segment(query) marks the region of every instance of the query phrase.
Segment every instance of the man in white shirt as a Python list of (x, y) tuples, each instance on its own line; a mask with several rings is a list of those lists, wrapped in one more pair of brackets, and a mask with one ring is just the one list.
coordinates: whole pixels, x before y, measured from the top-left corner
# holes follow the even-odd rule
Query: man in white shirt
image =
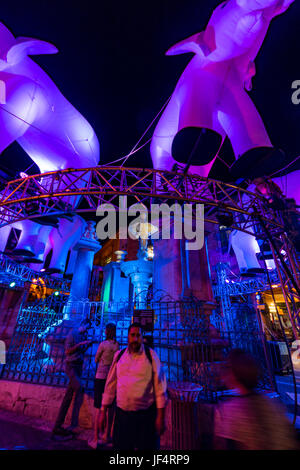
[(114, 448), (121, 450), (157, 450), (159, 446), (159, 437), (165, 430), (165, 408), (167, 400), (167, 391), (166, 379), (159, 359), (155, 351), (143, 345), (142, 331), (140, 323), (133, 323), (128, 329), (128, 346), (125, 350), (119, 351), (115, 354), (114, 359), (107, 378), (105, 389), (103, 394), (99, 425), (101, 431), (105, 429), (106, 410), (113, 402), (115, 398), (117, 406), (113, 436)]

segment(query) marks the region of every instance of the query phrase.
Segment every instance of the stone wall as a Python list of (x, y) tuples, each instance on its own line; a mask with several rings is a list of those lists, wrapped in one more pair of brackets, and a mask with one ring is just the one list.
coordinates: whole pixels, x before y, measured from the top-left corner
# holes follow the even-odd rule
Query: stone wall
[[(65, 392), (65, 388), (23, 383), (19, 382), (0, 380), (0, 409), (14, 412), (24, 416), (41, 420), (45, 423), (47, 429), (52, 429), (58, 413), (59, 408)], [(179, 437), (187, 432), (184, 428), (178, 427), (178, 412), (176, 413), (176, 406), (172, 408), (172, 403), (169, 399), (166, 411), (166, 430), (161, 439), (161, 449), (174, 449), (174, 445), (181, 443), (187, 443), (191, 440), (187, 436)], [(196, 428), (200, 429), (200, 434), (204, 435), (211, 432), (211, 419), (212, 405), (197, 407), (195, 422), (188, 431), (192, 435), (196, 432)], [(85, 395), (84, 401), (80, 411), (79, 420), (79, 426), (89, 433), (93, 427), (95, 412), (93, 404), (93, 397)], [(72, 404), (66, 418), (65, 425), (70, 425), (71, 421)], [(200, 443), (198, 440), (201, 449), (203, 438)], [(172, 416), (173, 411), (177, 416)]]
[[(51, 429), (55, 421), (66, 389), (64, 388), (10, 381), (0, 380), (0, 409), (11, 411), (26, 416), (43, 420), (51, 424)], [(85, 394), (83, 404), (80, 411), (79, 420), (79, 426), (86, 430), (91, 430), (93, 426), (95, 414), (95, 410), (93, 405), (94, 401), (92, 396)], [(167, 430), (161, 438), (161, 447), (165, 449), (170, 449), (172, 445), (172, 428), (171, 403), (169, 402), (166, 412), (166, 418)], [(71, 425), (72, 402), (66, 418), (65, 425)]]
[[(56, 418), (66, 389), (63, 388), (9, 381), (0, 380), (0, 408), (33, 417), (42, 419), (54, 423)], [(84, 401), (80, 411), (79, 422), (80, 426), (85, 429), (90, 429), (93, 425), (94, 416), (93, 397), (85, 395)], [(72, 404), (66, 419), (65, 425), (70, 425), (71, 417)]]

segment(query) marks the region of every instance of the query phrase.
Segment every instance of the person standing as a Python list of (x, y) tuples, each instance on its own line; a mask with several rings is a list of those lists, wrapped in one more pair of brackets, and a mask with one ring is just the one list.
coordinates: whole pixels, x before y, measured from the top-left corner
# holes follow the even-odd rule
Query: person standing
[[(52, 438), (61, 440), (73, 438), (78, 426), (79, 413), (84, 397), (84, 389), (81, 383), (81, 378), (84, 358), (84, 354), (89, 347), (94, 343), (94, 342), (86, 340), (88, 330), (90, 326), (90, 321), (87, 319), (83, 319), (79, 326), (70, 331), (65, 341), (66, 367), (66, 373), (69, 379), (69, 383), (58, 414), (52, 433)], [(71, 421), (71, 426), (67, 429), (63, 428), (64, 421), (72, 401), (73, 395), (75, 395)]]
[(128, 347), (116, 353), (106, 381), (105, 389), (102, 398), (99, 427), (104, 431), (106, 420), (106, 410), (116, 398), (116, 413), (113, 434), (113, 445), (116, 450), (159, 450), (159, 438), (165, 430), (165, 409), (167, 401), (167, 388), (166, 379), (159, 359), (155, 351), (143, 344), (141, 324), (133, 322), (128, 329)]
[[(116, 339), (116, 326), (112, 322), (106, 325), (105, 334), (107, 339), (100, 343), (95, 358), (96, 365), (98, 363), (94, 385), (94, 406), (96, 409), (96, 413), (94, 427), (94, 436), (92, 440), (88, 442), (89, 447), (96, 449), (98, 444), (100, 410), (103, 393), (107, 376), (115, 354), (119, 349), (119, 345)], [(109, 442), (114, 411), (113, 406), (110, 406), (107, 411), (107, 422), (105, 434), (102, 438), (103, 443)]]

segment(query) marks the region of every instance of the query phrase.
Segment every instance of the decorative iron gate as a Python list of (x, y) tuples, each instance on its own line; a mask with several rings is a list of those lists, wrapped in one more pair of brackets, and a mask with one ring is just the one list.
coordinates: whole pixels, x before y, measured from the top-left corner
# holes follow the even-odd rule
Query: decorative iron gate
[[(30, 305), (24, 305), (20, 310), (14, 334), (7, 355), (7, 361), (1, 375), (2, 379), (56, 386), (66, 386), (68, 380), (64, 370), (64, 342), (67, 334), (75, 324), (65, 319), (67, 315), (80, 315), (90, 318), (92, 326), (88, 334), (88, 339), (95, 341), (95, 345), (86, 352), (82, 380), (87, 393), (92, 392), (95, 373), (95, 354), (99, 343), (104, 339), (105, 325), (109, 322), (115, 323), (117, 328), (117, 339), (122, 349), (127, 343), (127, 330), (132, 320), (139, 312), (133, 304), (125, 303), (83, 302), (70, 302), (67, 297), (58, 298), (50, 297), (45, 301)], [(274, 389), (273, 377), (268, 369), (268, 353), (264, 345), (265, 338), (255, 329), (245, 328), (238, 331), (220, 331), (213, 326), (202, 302), (184, 301), (154, 302), (149, 303), (144, 313), (151, 313), (153, 317), (152, 330), (148, 328), (148, 334), (161, 361), (169, 382), (193, 382), (201, 385), (206, 399), (215, 400), (224, 390), (221, 377), (225, 356), (232, 347), (240, 347), (249, 351), (255, 356), (262, 368), (261, 387), (270, 390)]]

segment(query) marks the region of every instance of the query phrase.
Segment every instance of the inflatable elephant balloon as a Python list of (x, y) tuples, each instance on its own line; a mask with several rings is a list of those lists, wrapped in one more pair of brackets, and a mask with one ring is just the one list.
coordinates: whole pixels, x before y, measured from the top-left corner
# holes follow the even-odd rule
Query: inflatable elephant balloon
[(2, 87), (5, 91), (5, 102), (0, 105), (0, 153), (16, 140), (37, 165), (42, 173), (49, 171), (70, 168), (83, 168), (97, 166), (99, 159), (99, 144), (93, 129), (83, 117), (64, 97), (50, 78), (29, 56), (44, 54), (53, 54), (59, 51), (53, 45), (36, 39), (26, 38), (17, 38), (0, 22), (0, 79)]
[[(0, 22), (0, 152), (7, 148), (12, 142), (17, 141), (39, 168), (41, 173), (70, 168), (87, 168), (96, 166), (99, 161), (99, 144), (95, 132), (85, 119), (67, 100), (49, 77), (29, 56), (44, 54), (53, 54), (59, 51), (54, 46), (46, 42), (30, 38), (17, 38)], [(51, 226), (44, 227), (33, 221), (27, 220), (13, 225), (22, 231), (17, 249), (19, 253), (34, 255), (37, 261), (43, 262), (47, 240), (50, 231), (57, 233)], [(61, 253), (61, 246), (57, 244), (53, 249), (54, 253), (52, 262), (64, 267), (67, 252)], [(72, 237), (65, 239), (66, 247), (76, 240), (76, 234), (80, 238), (80, 230), (77, 225), (82, 226), (84, 221), (77, 217), (73, 227), (78, 231)], [(1, 245), (0, 250), (4, 251), (10, 231), (10, 227), (1, 227), (0, 232)], [(68, 234), (70, 223), (62, 219), (59, 226), (61, 236)], [(71, 199), (63, 199), (68, 203), (72, 202), (76, 206), (79, 197)], [(83, 181), (79, 184), (85, 185)]]
[[(256, 72), (254, 61), (262, 45), (272, 19), (285, 11), (294, 0), (228, 0), (219, 5), (213, 13), (205, 31), (196, 34), (180, 42), (169, 49), (166, 55), (174, 55), (193, 52), (194, 56), (187, 66), (180, 78), (171, 98), (154, 132), (151, 144), (151, 153), (154, 169), (170, 170), (176, 162), (172, 154), (172, 145), (175, 137), (182, 129), (192, 127), (207, 129), (217, 132), (224, 140), (227, 135), (231, 142), (236, 159), (251, 149), (259, 147), (273, 147), (261, 118), (247, 91), (251, 90), (252, 79)], [(215, 155), (211, 156), (211, 161), (200, 166), (190, 166), (190, 172), (207, 177), (214, 161)]]

